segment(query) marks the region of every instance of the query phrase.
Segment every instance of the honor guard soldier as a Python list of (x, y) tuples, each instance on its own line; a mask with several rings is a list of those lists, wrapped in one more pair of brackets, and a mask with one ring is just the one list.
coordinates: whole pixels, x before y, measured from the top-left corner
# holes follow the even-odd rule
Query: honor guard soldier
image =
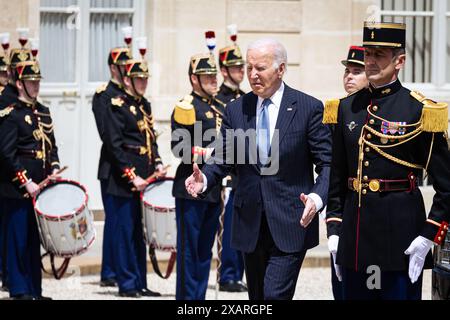
[[(110, 51), (108, 58), (108, 63), (111, 75), (109, 83), (98, 88), (92, 102), (92, 108), (95, 118), (99, 134), (102, 141), (104, 140), (104, 121), (108, 121), (108, 119), (104, 120), (103, 118), (110, 103), (112, 98), (125, 94), (123, 80), (125, 73), (125, 66), (127, 61), (131, 60), (132, 56), (129, 48), (115, 48)], [(112, 230), (115, 223), (114, 220), (115, 215), (111, 213), (111, 209), (107, 207), (108, 202), (105, 201), (106, 185), (111, 166), (108, 160), (104, 143), (101, 149), (98, 174), (98, 178), (100, 182), (105, 215), (105, 221), (103, 237), (102, 257), (101, 280), (100, 285), (103, 287), (112, 287), (116, 286), (116, 275), (113, 267), (112, 254), (112, 243), (114, 235)]]
[[(8, 76), (8, 66), (7, 59), (4, 55), (0, 55), (0, 95), (9, 81)], [(0, 278), (4, 279), (3, 278), (3, 263), (7, 260), (3, 260), (3, 238), (2, 238), (4, 233), (2, 232), (3, 202), (1, 198), (0, 199)], [(2, 280), (2, 289), (4, 285), (6, 291), (6, 282)]]
[[(220, 220), (223, 233), (219, 232), (222, 236), (221, 262), (219, 287), (220, 291), (231, 292), (243, 292), (247, 291), (246, 285), (242, 282), (244, 271), (244, 265), (242, 253), (231, 248), (231, 235), (232, 215), (234, 194), (233, 187), (233, 175), (224, 180), (224, 184), (227, 196), (226, 206), (224, 215)], [(221, 73), (224, 79), (216, 99), (226, 104), (239, 98), (245, 94), (239, 87), (243, 81), (245, 73), (245, 61), (243, 58), (242, 53), (237, 43), (237, 25), (230, 25), (227, 30), (234, 45), (225, 47), (219, 51), (219, 64)]]
[(209, 146), (212, 142), (202, 138), (206, 132), (210, 133), (219, 132), (224, 111), (224, 105), (216, 100), (214, 96), (217, 92), (217, 68), (213, 52), (215, 45), (214, 32), (207, 32), (207, 43), (211, 53), (195, 55), (191, 58), (189, 68), (189, 75), (192, 86), (192, 93), (176, 104), (172, 117), (172, 151), (175, 156), (182, 159), (177, 169), (173, 189), (173, 195), (176, 199), (177, 241), (177, 275), (176, 300), (204, 300), (207, 288), (212, 254), (212, 250), (219, 221), (221, 194), (221, 189), (219, 185), (202, 200), (195, 199), (188, 194), (185, 187), (185, 181), (193, 172), (193, 163), (204, 164), (205, 160), (211, 156), (212, 150)]
[[(345, 69), (343, 77), (343, 83), (344, 89), (347, 93), (349, 95), (368, 86), (368, 81), (365, 73), (364, 52), (364, 48), (359, 46), (351, 46), (348, 52), (347, 59), (342, 61), (341, 62)], [(339, 278), (337, 277), (335, 267), (337, 247), (338, 243), (338, 236), (331, 236), (329, 243), (330, 247), (329, 248), (331, 255), (331, 271), (333, 295), (336, 300), (343, 300), (343, 296), (341, 278), (339, 273)]]
[(41, 76), (39, 65), (37, 61), (20, 62), (15, 65), (16, 85), (18, 92), (18, 101), (1, 111), (1, 116), (5, 119), (0, 127), (0, 158), (4, 172), (0, 186), (0, 192), (5, 201), (5, 219), (6, 243), (7, 251), (6, 256), (8, 272), (8, 284), (11, 297), (15, 299), (49, 299), (42, 296), (40, 241), (32, 200), (40, 191), (39, 183), (52, 174), (52, 179), (58, 178), (54, 175), (59, 168), (57, 148), (55, 142), (52, 119), (48, 108), (36, 101), (39, 91)]
[[(334, 136), (327, 218), (328, 237), (338, 236), (337, 272), (342, 274), (344, 293), (344, 299), (402, 299), (417, 300), (422, 298), (422, 269), (432, 267), (430, 248), (441, 243), (447, 233), (450, 208), (450, 157), (446, 137), (448, 125), (448, 109), (446, 104), (435, 102), (419, 93), (404, 88), (398, 79), (398, 73), (405, 65), (405, 24), (389, 23), (364, 23), (365, 70), (370, 85), (346, 98), (327, 102), (324, 114), (324, 122), (336, 124)], [(436, 192), (430, 213), (426, 215), (423, 198), (418, 187), (417, 177), (424, 169), (432, 179)], [(379, 280), (372, 282), (367, 279), (372, 276)]]
[(124, 85), (125, 93), (117, 95), (111, 99), (104, 116), (104, 142), (107, 160), (111, 164), (105, 183), (105, 207), (109, 208), (114, 221), (112, 246), (113, 268), (115, 272), (120, 296), (136, 298), (143, 296), (154, 297), (161, 295), (147, 288), (146, 267), (146, 247), (144, 242), (140, 199), (140, 192), (144, 191), (148, 184), (145, 179), (157, 171), (160, 176), (165, 175), (158, 149), (155, 132), (153, 126), (153, 118), (150, 104), (144, 97), (148, 83), (149, 71), (146, 61), (128, 60), (125, 66)]
[(18, 91), (16, 85), (17, 74), (16, 67), (18, 63), (29, 61), (33, 61), (33, 57), (31, 51), (32, 50), (21, 48), (23, 49), (12, 49), (10, 55), (10, 60), (9, 58), (10, 65), (9, 82), (2, 91), (0, 95), (0, 110), (4, 109), (17, 101), (18, 95)]
[[(16, 82), (17, 76), (16, 71), (16, 67), (18, 63), (28, 61), (32, 61), (32, 55), (30, 50), (21, 48), (23, 49), (11, 49), (9, 61), (6, 58), (7, 52), (5, 49), (5, 56), (1, 61), (7, 64), (6, 69), (6, 75), (8, 76), (5, 87), (0, 90), (0, 113), (6, 108), (17, 102), (18, 98), (18, 91), (16, 87)], [(6, 259), (2, 263), (2, 288), (5, 292), (8, 290), (7, 281)], [(2, 63), (1, 67), (2, 69), (1, 73), (2, 83), (4, 78), (3, 77), (5, 74), (5, 67)], [(5, 242), (2, 246), (2, 251), (6, 252), (6, 245)], [(0, 126), (4, 118), (0, 117)], [(0, 204), (2, 201), (0, 197)], [(1, 253), (5, 255), (6, 257), (6, 253)], [(5, 210), (4, 206), (2, 209)], [(2, 233), (0, 229), (0, 234)]]

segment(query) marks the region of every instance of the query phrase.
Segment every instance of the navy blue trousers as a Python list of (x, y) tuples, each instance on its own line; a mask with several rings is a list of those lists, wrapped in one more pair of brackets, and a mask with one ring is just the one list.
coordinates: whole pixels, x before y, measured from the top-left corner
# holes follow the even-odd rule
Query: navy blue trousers
[(306, 250), (294, 253), (286, 253), (281, 251), (276, 247), (264, 214), (263, 215), (257, 245), (254, 252), (244, 254), (244, 259), (249, 298), (251, 300), (292, 300), (294, 295), (299, 273), (306, 254)]
[[(368, 278), (373, 276), (375, 273), (357, 272), (351, 269), (343, 268), (343, 294), (345, 300), (421, 300), (422, 296), (422, 289), (423, 273), (419, 278), (416, 283), (412, 284), (408, 275), (408, 271), (399, 271), (381, 272), (380, 285), (379, 289), (369, 289), (367, 284)], [(370, 279), (368, 283), (373, 283)]]
[(144, 241), (140, 200), (138, 196), (131, 198), (118, 197), (110, 194), (105, 194), (106, 206), (112, 210), (110, 212), (114, 223), (111, 227), (113, 236), (111, 243), (112, 245), (112, 260), (120, 293), (127, 293), (133, 291), (140, 291), (147, 288), (147, 283), (146, 246)]
[(105, 216), (103, 237), (102, 250), (102, 258), (101, 277), (101, 281), (112, 279), (116, 278), (113, 265), (113, 247), (112, 243), (114, 238), (113, 228), (116, 223), (113, 209), (111, 206), (111, 201), (107, 201), (106, 188), (106, 181), (101, 181), (101, 190), (102, 198), (104, 209)]
[(11, 297), (22, 295), (28, 295), (39, 298), (42, 294), (42, 279), (41, 268), (40, 241), (38, 229), (34, 211), (31, 200), (6, 199), (4, 203), (4, 230), (6, 233), (6, 258), (8, 274), (8, 284)]
[(2, 223), (4, 211), (3, 204), (3, 200), (0, 196), (0, 273), (2, 277), (2, 281), (3, 279), (3, 268), (4, 270), (3, 261), (4, 263), (3, 256), (3, 250), (4, 252), (3, 243), (4, 243), (3, 238), (3, 225)]
[(231, 281), (241, 281), (243, 277), (244, 269), (244, 265), (242, 253), (232, 248), (231, 247), (231, 236), (232, 220), (233, 208), (234, 190), (230, 192), (229, 199), (226, 206), (224, 220), (224, 226), (222, 244), (222, 249), (221, 260), (222, 266), (220, 272), (220, 283), (222, 284)]
[(212, 256), (212, 251), (218, 226), (220, 211), (220, 204), (209, 203), (204, 201), (180, 199), (176, 199), (177, 240), (177, 273), (176, 296), (176, 300), (204, 300), (207, 288)]

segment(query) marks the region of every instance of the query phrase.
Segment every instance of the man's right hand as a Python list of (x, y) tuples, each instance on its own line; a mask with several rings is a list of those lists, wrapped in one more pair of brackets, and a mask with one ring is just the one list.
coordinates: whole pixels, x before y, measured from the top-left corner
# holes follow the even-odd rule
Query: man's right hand
[(332, 254), (335, 271), (335, 273), (337, 277), (340, 282), (342, 281), (342, 274), (340, 266), (336, 264), (336, 258), (338, 247), (339, 240), (339, 236), (335, 235), (331, 235), (328, 240), (328, 247), (331, 254)]
[(40, 192), (40, 188), (36, 183), (32, 182), (31, 182), (25, 186), (26, 190), (28, 193), (32, 198), (36, 197), (39, 193)]
[(185, 184), (186, 190), (192, 197), (197, 198), (198, 196), (202, 191), (204, 187), (204, 182), (203, 175), (201, 171), (196, 163), (194, 163), (193, 166), (193, 173), (190, 177), (186, 179)]
[(147, 188), (148, 183), (147, 181), (138, 176), (132, 181), (132, 182), (136, 190), (140, 192), (144, 190), (145, 190), (146, 186)]

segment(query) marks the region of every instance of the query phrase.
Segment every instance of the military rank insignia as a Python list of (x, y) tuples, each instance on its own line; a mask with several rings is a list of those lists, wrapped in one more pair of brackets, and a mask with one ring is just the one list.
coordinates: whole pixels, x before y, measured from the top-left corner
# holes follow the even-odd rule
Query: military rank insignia
[(213, 119), (214, 118), (214, 114), (210, 111), (209, 111), (205, 113), (205, 116), (209, 119)]
[(113, 106), (122, 107), (124, 103), (124, 101), (120, 98), (112, 98), (111, 102)]
[(32, 125), (33, 123), (30, 116), (28, 115), (26, 115), (24, 119), (27, 124)]

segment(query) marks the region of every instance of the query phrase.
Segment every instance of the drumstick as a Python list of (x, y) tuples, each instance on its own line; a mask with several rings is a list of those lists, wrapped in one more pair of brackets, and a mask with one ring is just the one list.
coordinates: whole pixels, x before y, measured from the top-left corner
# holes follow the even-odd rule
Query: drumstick
[[(146, 182), (149, 183), (154, 179), (159, 177), (158, 172), (155, 171), (152, 175), (145, 179)], [(171, 166), (172, 165), (166, 165), (168, 166), (164, 166), (163, 169), (164, 171), (168, 170)], [(132, 192), (136, 192), (137, 190), (136, 188), (132, 188)]]
[[(40, 189), (46, 186), (49, 182), (51, 180), (50, 177), (47, 177), (47, 178), (38, 184), (38, 186)], [(64, 166), (64, 167), (60, 169), (54, 174), (51, 175), (59, 175), (68, 169), (68, 166)], [(24, 195), (25, 198), (29, 198), (31, 196), (28, 193)]]

